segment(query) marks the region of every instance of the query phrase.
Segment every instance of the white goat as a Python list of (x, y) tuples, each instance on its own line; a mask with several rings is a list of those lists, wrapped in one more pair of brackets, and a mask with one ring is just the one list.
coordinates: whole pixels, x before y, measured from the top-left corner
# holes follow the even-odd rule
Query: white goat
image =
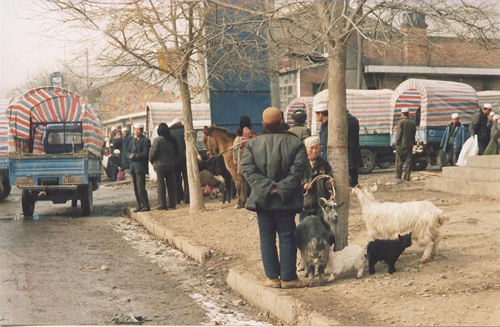
[(330, 275), (329, 281), (333, 281), (336, 277), (345, 273), (355, 270), (357, 274), (357, 278), (361, 278), (363, 274), (365, 259), (366, 250), (361, 247), (357, 245), (350, 245), (338, 252), (330, 251), (329, 255), (328, 262), (326, 269), (326, 273)]
[(376, 201), (372, 193), (376, 190), (376, 186), (368, 190), (359, 186), (352, 189), (352, 192), (357, 195), (359, 201), (361, 206), (362, 217), (366, 225), (369, 236), (373, 239), (396, 239), (399, 234), (403, 235), (411, 232), (413, 238), (417, 244), (425, 247), (421, 260), (422, 264), (435, 256), (439, 239), (439, 227), (448, 220), (441, 210), (434, 205), (429, 201), (416, 201), (400, 203), (392, 202), (385, 202), (381, 203)]

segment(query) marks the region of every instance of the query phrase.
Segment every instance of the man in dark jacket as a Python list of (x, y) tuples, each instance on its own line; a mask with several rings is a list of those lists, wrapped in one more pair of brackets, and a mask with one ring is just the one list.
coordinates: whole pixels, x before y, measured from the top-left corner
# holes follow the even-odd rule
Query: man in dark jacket
[(129, 158), (131, 162), (130, 167), (130, 171), (133, 179), (134, 191), (138, 207), (133, 210), (134, 212), (143, 211), (150, 211), (150, 209), (146, 187), (146, 178), (145, 176), (148, 171), (148, 159), (150, 147), (151, 145), (150, 140), (143, 135), (144, 126), (139, 123), (134, 132), (135, 136), (131, 143), (130, 147)]
[(327, 155), (328, 133), (328, 110), (324, 110), (324, 108), (320, 107), (315, 107), (314, 110), (316, 117), (316, 121), (321, 124), (320, 127), (319, 135), (321, 147), (321, 153), (320, 155), (323, 159), (328, 160)]
[(176, 181), (177, 185), (176, 192), (176, 201), (178, 205), (182, 199), (186, 205), (189, 203), (189, 190), (187, 173), (186, 156), (186, 147), (184, 135), (184, 127), (181, 121), (175, 118), (169, 125), (171, 134), (176, 140), (178, 147), (179, 151), (179, 155), (176, 160), (175, 164), (176, 174)]
[(121, 154), (122, 165), (123, 169), (130, 169), (129, 150), (130, 144), (132, 140), (132, 136), (130, 134), (129, 130), (125, 127), (123, 127), (122, 130), (122, 140), (123, 138)]
[[(304, 285), (298, 278), (296, 272), (296, 257), (297, 251), (295, 237), (295, 214), (302, 210), (303, 202), (301, 181), (303, 177), (306, 163), (306, 154), (303, 143), (295, 134), (286, 132), (282, 123), (281, 114), (279, 109), (272, 107), (263, 111), (263, 121), (264, 133), (248, 141), (243, 152), (242, 165), (242, 172), (252, 190), (245, 207), (250, 210), (257, 212), (260, 238), (261, 255), (267, 280), (265, 284), (271, 287), (282, 288), (303, 287)], [(276, 245), (276, 233), (278, 233), (280, 250), (280, 256), (279, 260)]]
[(490, 140), (491, 134), (491, 130), (488, 126), (488, 116), (492, 109), (492, 104), (487, 103), (473, 116), (471, 122), (469, 126), (469, 131), (471, 136), (477, 135), (478, 145), (479, 150), (477, 155), (482, 155), (488, 144)]
[(289, 131), (295, 134), (302, 140), (312, 135), (310, 129), (305, 126), (307, 115), (305, 111), (298, 109), (300, 110), (296, 110), (292, 115), (292, 118), (294, 122), (294, 125)]
[(460, 122), (458, 113), (454, 113), (451, 115), (452, 121), (446, 128), (440, 143), (441, 150), (444, 152), (446, 161), (441, 163), (444, 166), (454, 166), (457, 161), (462, 147), (465, 142), (469, 136), (467, 130)]
[(352, 188), (358, 184), (358, 169), (362, 163), (360, 146), (359, 141), (359, 124), (358, 120), (354, 116), (347, 112), (348, 132), (348, 156), (349, 174), (350, 178), (349, 180), (349, 184)]
[(402, 119), (398, 122), (396, 132), (395, 143), (396, 153), (395, 164), (396, 178), (397, 182), (401, 181), (403, 166), (403, 162), (405, 166), (404, 180), (409, 181), (412, 167), (413, 147), (415, 143), (416, 124), (413, 120), (409, 118), (409, 112), (408, 108), (401, 108), (401, 115)]
[(149, 160), (152, 164), (154, 169), (157, 174), (157, 192), (159, 205), (157, 209), (160, 210), (164, 210), (167, 208), (166, 197), (166, 188), (168, 191), (168, 207), (175, 210), (176, 204), (176, 191), (175, 160), (179, 153), (176, 140), (171, 135), (167, 124), (161, 122), (158, 127), (158, 137), (154, 139), (149, 155)]

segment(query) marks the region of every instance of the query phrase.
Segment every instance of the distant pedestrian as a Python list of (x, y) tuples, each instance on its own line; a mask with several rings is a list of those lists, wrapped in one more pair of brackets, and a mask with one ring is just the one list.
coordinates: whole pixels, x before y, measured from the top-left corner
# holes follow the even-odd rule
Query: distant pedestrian
[(403, 169), (403, 163), (405, 166), (403, 179), (410, 182), (410, 178), (413, 161), (413, 147), (415, 143), (416, 125), (414, 121), (409, 118), (409, 112), (408, 108), (401, 108), (401, 119), (397, 124), (395, 141), (396, 155), (395, 166), (396, 180), (399, 184), (401, 180)]
[(360, 148), (359, 135), (359, 123), (357, 118), (356, 118), (347, 111), (348, 135), (348, 156), (349, 178), (349, 186), (353, 187), (358, 185), (358, 177), (359, 173), (358, 170), (362, 163), (361, 152)]
[(303, 210), (300, 216), (300, 220), (310, 215), (318, 215), (322, 216), (322, 212), (319, 209), (320, 198), (322, 197), (327, 199), (330, 198), (330, 189), (334, 186), (334, 181), (331, 167), (327, 161), (319, 156), (321, 151), (320, 141), (318, 136), (310, 136), (304, 140), (308, 159), (308, 163), (306, 166), (304, 176), (302, 181), (303, 191), (305, 192), (303, 206)]
[(149, 201), (146, 189), (146, 178), (145, 176), (148, 171), (148, 162), (149, 152), (151, 144), (149, 139), (143, 135), (144, 125), (140, 124), (136, 126), (134, 133), (135, 135), (131, 143), (129, 158), (131, 160), (130, 171), (133, 179), (134, 191), (138, 207), (133, 210), (134, 212), (143, 211), (150, 211)]
[(477, 135), (478, 146), (479, 150), (478, 151), (478, 155), (482, 155), (490, 140), (491, 128), (488, 127), (488, 116), (492, 109), (492, 104), (486, 103), (472, 118), (471, 122), (469, 126), (469, 132), (471, 136)]
[(320, 127), (319, 135), (321, 147), (321, 154), (320, 154), (323, 159), (328, 160), (327, 155), (328, 133), (328, 110), (324, 110), (323, 111), (321, 107), (314, 109), (316, 117), (316, 121), (321, 124)]
[(112, 150), (120, 150), (120, 152), (121, 152), (123, 144), (123, 140), (121, 131), (116, 131), (113, 141), (112, 145), (111, 143)]
[[(297, 136), (286, 131), (279, 108), (270, 107), (263, 111), (263, 124), (264, 130), (262, 134), (248, 141), (243, 152), (242, 171), (245, 178), (251, 187), (252, 191), (246, 203), (246, 208), (257, 212), (260, 240), (260, 246), (264, 269), (267, 278), (265, 285), (270, 287), (292, 288), (305, 286), (298, 278), (296, 272), (296, 265), (295, 214), (301, 211), (303, 204), (302, 187), (301, 183), (307, 161), (306, 153), (302, 142)], [(279, 260), (276, 244), (276, 232), (279, 238)]]
[(112, 152), (114, 153), (109, 157), (107, 162), (106, 173), (109, 179), (113, 182), (117, 180), (117, 176), (119, 171), (122, 170), (121, 160), (120, 155), (120, 150), (116, 149)]
[(247, 116), (241, 116), (240, 121), (240, 126), (236, 132), (237, 136), (235, 138), (233, 142), (233, 161), (236, 167), (237, 175), (240, 180), (239, 182), (242, 188), (246, 193), (246, 197), (248, 197), (250, 193), (250, 186), (246, 182), (242, 174), (241, 169), (242, 156), (244, 148), (248, 140), (254, 138), (256, 134), (251, 128), (251, 119)]
[(174, 119), (169, 123), (170, 133), (175, 139), (177, 143), (179, 151), (179, 155), (177, 157), (175, 162), (176, 176), (176, 181), (177, 185), (176, 190), (176, 203), (179, 204), (182, 200), (185, 204), (189, 204), (189, 188), (187, 172), (186, 155), (186, 146), (184, 132), (184, 126), (182, 122), (178, 119)]
[(166, 123), (161, 122), (158, 127), (158, 137), (154, 139), (149, 155), (149, 160), (152, 164), (154, 169), (157, 174), (157, 192), (159, 205), (156, 209), (163, 210), (167, 209), (166, 194), (166, 189), (168, 192), (168, 207), (175, 210), (176, 204), (176, 180), (175, 161), (179, 154), (179, 150), (175, 138), (171, 136), (170, 131)]
[(121, 153), (122, 165), (125, 170), (129, 169), (130, 167), (129, 152), (130, 145), (133, 138), (131, 137), (129, 129), (125, 127), (123, 128), (122, 129), (122, 140), (123, 138)]
[(445, 153), (446, 162), (442, 166), (454, 166), (456, 163), (463, 145), (468, 138), (469, 137), (467, 129), (463, 126), (459, 120), (459, 114), (454, 112), (451, 116), (452, 120), (450, 124), (446, 128), (440, 143), (441, 150)]
[(292, 120), (294, 121), (294, 125), (293, 126), (289, 131), (295, 134), (302, 140), (303, 140), (308, 137), (311, 136), (311, 130), (307, 127), (305, 125), (307, 117), (307, 113), (300, 109), (295, 111), (292, 115)]

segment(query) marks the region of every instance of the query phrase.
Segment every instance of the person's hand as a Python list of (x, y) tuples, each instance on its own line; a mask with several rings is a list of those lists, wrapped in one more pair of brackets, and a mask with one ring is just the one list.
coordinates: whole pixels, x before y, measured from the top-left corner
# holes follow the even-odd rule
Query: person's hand
[(332, 178), (327, 181), (333, 186), (335, 185), (335, 180)]
[(307, 183), (305, 184), (304, 185), (304, 190), (306, 190), (306, 191), (311, 189), (312, 188), (312, 184), (311, 183)]
[(134, 156), (134, 154), (130, 154), (132, 155), (129, 155), (129, 159), (132, 160), (133, 160)]

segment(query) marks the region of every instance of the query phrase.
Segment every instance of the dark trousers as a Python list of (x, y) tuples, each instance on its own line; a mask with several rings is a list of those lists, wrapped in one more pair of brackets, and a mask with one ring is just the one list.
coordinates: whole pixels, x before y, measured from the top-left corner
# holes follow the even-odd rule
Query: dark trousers
[[(280, 210), (269, 210), (265, 211), (257, 211), (258, 222), (260, 238), (260, 246), (262, 259), (265, 273), (268, 278), (276, 278), (280, 277), (282, 281), (289, 281), (297, 279), (296, 268), (296, 258), (297, 252), (295, 236), (295, 215), (293, 212)], [(280, 254), (279, 259), (276, 244), (276, 234), (278, 234)]]
[(157, 191), (159, 206), (165, 208), (167, 207), (166, 198), (166, 194), (168, 190), (168, 208), (176, 208), (176, 173), (174, 169), (171, 170), (161, 171), (157, 171)]
[(453, 146), (448, 146), (448, 148), (446, 152), (447, 165), (450, 166), (454, 166), (456, 163), (458, 159), (458, 154), (454, 152)]
[(187, 169), (186, 162), (175, 165), (177, 166), (176, 167), (176, 177), (175, 175), (177, 187), (176, 188), (176, 199), (177, 203), (180, 203), (181, 199), (186, 204), (190, 203), (189, 202), (189, 189), (188, 182)]
[(358, 167), (353, 167), (349, 168), (349, 174), (350, 178), (349, 185), (351, 187), (356, 187), (354, 186), (358, 185), (358, 175), (359, 177)]
[(145, 173), (140, 173), (132, 172), (132, 176), (134, 188), (134, 192), (136, 199), (138, 208), (150, 208), (146, 188), (146, 180)]
[(408, 181), (410, 180), (410, 176), (412, 167), (412, 161), (413, 157), (412, 152), (412, 148), (407, 149), (403, 149), (400, 148), (396, 149), (395, 162), (396, 178), (401, 179), (403, 168), (403, 162), (405, 166), (404, 173), (404, 179)]

